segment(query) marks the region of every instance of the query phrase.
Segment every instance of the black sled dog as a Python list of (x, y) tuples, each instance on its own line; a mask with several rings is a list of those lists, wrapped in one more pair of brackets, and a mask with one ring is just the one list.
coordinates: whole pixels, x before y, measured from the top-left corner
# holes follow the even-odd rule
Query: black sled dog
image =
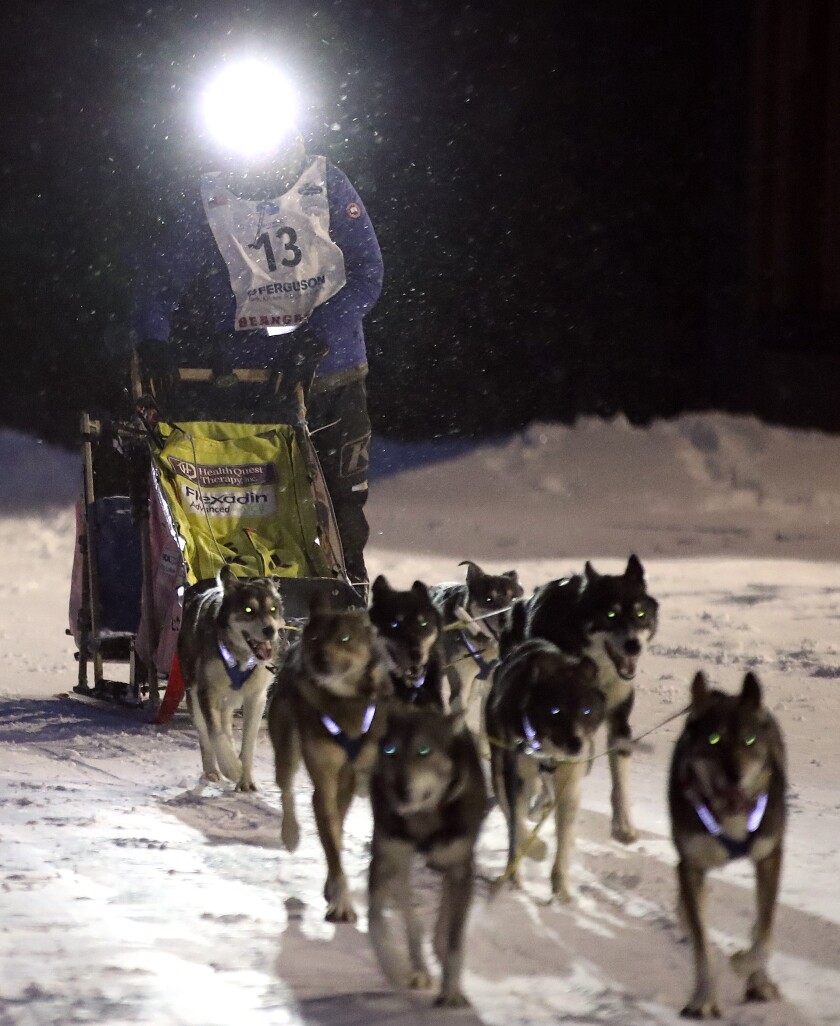
[(509, 838), (507, 875), (515, 885), (519, 882), (518, 864), (522, 854), (541, 860), (546, 852), (545, 842), (535, 837), (523, 853), (522, 846), (528, 832), (525, 821), (529, 800), (543, 790), (555, 809), (556, 852), (551, 874), (552, 895), (562, 901), (569, 901), (568, 870), (575, 821), (580, 799), (580, 782), (589, 770), (593, 735), (605, 718), (605, 698), (596, 685), (596, 664), (586, 657), (573, 664), (555, 645), (542, 639), (532, 639), (512, 648), (496, 668), (486, 707), (486, 731), (490, 746), (492, 788), (507, 821)]
[(269, 707), (268, 728), (274, 751), (276, 781), (280, 789), (282, 810), (281, 838), (286, 849), (293, 852), (299, 844), (299, 828), (295, 806), (294, 780), (301, 756), (313, 784), (313, 805), (318, 832), (327, 862), (327, 876), (324, 893), (327, 904), (326, 919), (335, 922), (356, 922), (356, 916), (342, 862), (343, 823), (355, 792), (365, 787), (376, 753), (376, 743), (385, 727), (387, 711), (384, 707), (391, 690), (390, 678), (366, 610), (333, 611), (322, 597), (314, 596), (300, 641), (292, 648), (279, 673)]
[(633, 683), (639, 660), (657, 628), (658, 603), (647, 591), (643, 567), (636, 555), (631, 555), (623, 575), (598, 574), (588, 561), (582, 574), (548, 582), (530, 596), (515, 603), (501, 641), (502, 656), (515, 644), (529, 638), (545, 638), (574, 660), (588, 655), (597, 665), (597, 684), (606, 701), (612, 809), (611, 836), (622, 843), (630, 843), (638, 837), (631, 817), (628, 782), (632, 732), (629, 722), (634, 700)]
[(442, 624), (440, 614), (432, 602), (426, 585), (418, 580), (407, 590), (393, 589), (383, 574), (373, 581), (369, 614), (390, 661), (393, 690), (396, 699), (418, 706), (429, 705), (443, 711), (445, 703), (443, 692), (443, 661), (440, 643)]
[[(204, 777), (217, 782), (223, 775), (234, 782), (239, 791), (257, 790), (253, 775), (254, 749), (266, 702), (267, 691), (276, 670), (276, 661), (288, 645), (283, 629), (285, 625), (281, 598), (270, 578), (238, 579), (229, 567), (223, 566), (216, 581), (200, 582), (185, 593), (182, 624), (178, 639), (178, 655), (185, 685), (188, 708), (198, 734)], [(240, 754), (234, 752), (232, 726), (234, 713), (242, 709), (242, 738)]]
[(748, 857), (755, 865), (757, 910), (750, 948), (732, 955), (731, 963), (737, 974), (746, 978), (745, 1001), (764, 1001), (779, 998), (779, 991), (766, 972), (782, 862), (785, 825), (786, 762), (784, 744), (778, 723), (763, 703), (760, 683), (753, 673), (746, 673), (740, 694), (730, 695), (709, 687), (704, 674), (698, 673), (691, 684), (691, 706), (682, 732), (675, 745), (669, 777), (668, 796), (672, 835), (679, 859), (677, 870), (681, 914), (692, 941), (696, 977), (692, 994), (681, 1014), (693, 1018), (720, 1017), (704, 914), (705, 874), (735, 858)]
[[(369, 937), (384, 973), (397, 988), (424, 989), (432, 985), (423, 952), (422, 924), (415, 905), (411, 881), (411, 859), (418, 852), (430, 868), (441, 874), (442, 882), (433, 946), (443, 974), (437, 1004), (458, 1008), (468, 1003), (461, 990), (465, 926), (473, 892), (475, 843), (487, 809), (487, 794), (481, 762), (473, 739), (460, 714), (445, 715), (432, 708), (391, 703), (388, 724), (371, 777), (371, 798), (374, 824), (369, 877)], [(398, 911), (408, 944), (408, 959), (388, 922), (389, 909)]]

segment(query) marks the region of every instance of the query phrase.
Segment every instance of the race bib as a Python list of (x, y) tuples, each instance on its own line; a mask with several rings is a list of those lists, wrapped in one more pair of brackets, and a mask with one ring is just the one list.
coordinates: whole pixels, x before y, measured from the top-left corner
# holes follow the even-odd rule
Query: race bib
[(330, 219), (326, 183), (326, 159), (320, 156), (313, 159), (294, 186), (282, 195), (269, 200), (254, 201), (239, 198), (221, 184), (222, 173), (202, 175), (201, 196), (208, 222), (227, 266), (236, 303), (235, 327), (238, 331), (265, 328), (292, 329), (305, 320), (314, 309), (339, 291), (346, 282), (343, 253), (329, 236)]

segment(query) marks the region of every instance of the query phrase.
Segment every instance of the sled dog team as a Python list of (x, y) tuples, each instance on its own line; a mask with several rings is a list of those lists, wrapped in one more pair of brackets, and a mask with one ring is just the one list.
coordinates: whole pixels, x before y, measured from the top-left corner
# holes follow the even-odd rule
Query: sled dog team
[[(569, 901), (569, 861), (582, 783), (594, 754), (593, 737), (604, 724), (611, 781), (611, 836), (622, 844), (636, 840), (627, 782), (633, 739), (630, 723), (637, 666), (657, 628), (658, 603), (648, 592), (642, 563), (632, 554), (622, 575), (600, 574), (587, 561), (582, 573), (547, 582), (526, 597), (515, 571), (491, 575), (467, 560), (465, 581), (397, 590), (381, 575), (372, 584), (370, 609), (335, 609), (316, 594), (300, 637), (290, 645), (279, 593), (270, 578), (239, 579), (225, 567), (217, 579), (187, 591), (178, 649), (206, 779), (230, 778), (239, 790), (254, 790), (253, 749), (266, 706), (282, 808), (281, 838), (289, 852), (299, 844), (294, 784), (301, 760), (311, 780), (315, 821), (327, 864), (326, 919), (354, 923), (356, 915), (342, 861), (343, 822), (355, 794), (369, 794), (373, 815), (368, 908), (370, 940), (384, 973), (395, 986), (419, 989), (432, 986), (411, 884), (411, 864), (416, 853), (442, 877), (433, 948), (442, 976), (437, 1004), (455, 1007), (467, 1004), (461, 989), (464, 936), (475, 876), (474, 848), (490, 804), (486, 780), (508, 824), (508, 860), (503, 877), (516, 886), (522, 857), (544, 859), (547, 847), (529, 821), (554, 817), (556, 845), (549, 881), (554, 898)], [(694, 947), (694, 988), (681, 1014), (700, 1019), (720, 1016), (704, 916), (704, 883), (707, 872), (741, 856), (755, 863), (757, 913), (750, 947), (732, 957), (733, 969), (746, 979), (746, 1000), (770, 1000), (779, 994), (766, 969), (779, 881), (785, 824), (785, 751), (779, 726), (763, 702), (760, 682), (748, 672), (737, 695), (712, 689), (701, 671), (692, 682), (686, 721), (673, 751), (667, 796), (678, 865), (679, 914)], [(234, 751), (232, 725), (235, 711), (243, 712), (240, 755)], [(402, 921), (399, 933), (392, 925), (391, 911)]]

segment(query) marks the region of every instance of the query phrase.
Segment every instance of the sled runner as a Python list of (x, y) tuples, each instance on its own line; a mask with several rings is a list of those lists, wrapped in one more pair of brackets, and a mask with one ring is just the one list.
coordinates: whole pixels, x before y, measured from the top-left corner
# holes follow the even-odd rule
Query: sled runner
[[(117, 422), (81, 415), (83, 490), (77, 506), (77, 533), (70, 601), (70, 630), (77, 646), (77, 694), (151, 709), (168, 717), (177, 706), (183, 689), (175, 656), (185, 588), (213, 579), (225, 564), (239, 577), (268, 576), (276, 579), (289, 625), (304, 623), (313, 592), (325, 592), (334, 606), (349, 608), (363, 603), (348, 578), (332, 505), (305, 419), (306, 366), (289, 353), (285, 368), (269, 371), (240, 369), (221, 382), (209, 368), (177, 368), (177, 380), (164, 383), (145, 378), (136, 356), (132, 367), (133, 416)], [(252, 417), (285, 411), (284, 422), (232, 420), (179, 419), (167, 410), (215, 409), (235, 415), (237, 404)], [(111, 663), (128, 664), (127, 680), (112, 679), (105, 669)], [(160, 680), (169, 678), (167, 700), (160, 706)]]

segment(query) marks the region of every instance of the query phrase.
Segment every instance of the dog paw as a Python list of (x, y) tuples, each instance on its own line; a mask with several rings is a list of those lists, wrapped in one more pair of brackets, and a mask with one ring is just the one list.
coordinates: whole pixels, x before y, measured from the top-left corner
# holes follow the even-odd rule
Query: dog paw
[(432, 985), (432, 980), (430, 974), (425, 970), (414, 970), (409, 976), (407, 984), (408, 989), (413, 990), (428, 990)]
[(781, 996), (778, 986), (769, 978), (763, 969), (750, 975), (745, 991), (744, 1000), (748, 1002), (762, 1002), (779, 1000)]
[(342, 875), (336, 879), (328, 879), (325, 884), (324, 895), (328, 905), (325, 917), (326, 921), (336, 923), (353, 923), (357, 922), (357, 916), (351, 900), (346, 881)]
[(552, 890), (551, 901), (561, 904), (569, 905), (573, 903), (573, 898), (567, 887), (563, 884), (559, 886), (552, 881)]
[(685, 1018), (700, 1019), (721, 1018), (721, 1012), (716, 1000), (710, 1000), (698, 1001), (692, 1000), (681, 1010), (680, 1015)]
[(465, 1008), (470, 1007), (470, 1003), (466, 997), (459, 991), (448, 993), (442, 992), (436, 999), (434, 1003), (436, 1007), (459, 1008)]
[(611, 837), (620, 843), (625, 844), (629, 844), (635, 842), (638, 838), (638, 831), (630, 824), (613, 824), (611, 831)]
[(221, 774), (217, 771), (214, 770), (209, 772), (205, 771), (202, 775), (205, 780), (212, 783), (217, 783), (221, 782), (222, 778)]
[(329, 905), (325, 917), (325, 921), (333, 923), (343, 923), (354, 924), (357, 920), (357, 915), (349, 899), (346, 898)]
[(237, 784), (235, 788), (236, 792), (256, 792), (258, 789), (256, 784), (251, 780), (242, 779)]
[(297, 849), (300, 839), (300, 834), (299, 825), (295, 818), (287, 814), (283, 816), (281, 828), (281, 839), (284, 846), (288, 851), (293, 852)]

